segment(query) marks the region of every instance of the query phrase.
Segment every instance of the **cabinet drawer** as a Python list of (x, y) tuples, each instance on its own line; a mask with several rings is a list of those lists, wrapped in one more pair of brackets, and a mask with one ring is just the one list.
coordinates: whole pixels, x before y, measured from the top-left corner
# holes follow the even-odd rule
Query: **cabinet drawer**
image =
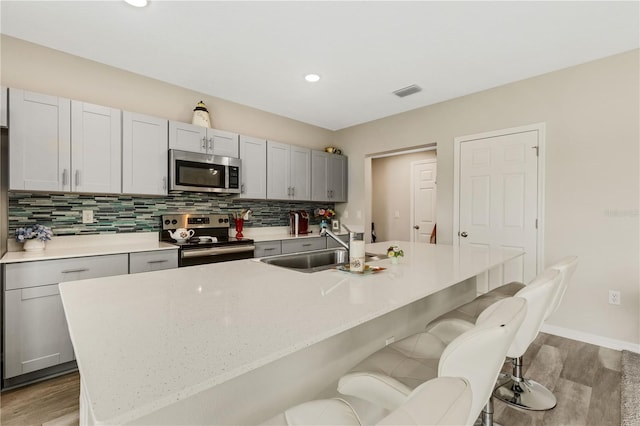
[(85, 279), (128, 274), (128, 254), (118, 254), (114, 255), (96, 256), (65, 259), (5, 264), (5, 290), (32, 287)]
[(152, 271), (176, 268), (178, 267), (178, 257), (177, 250), (160, 250), (156, 251), (129, 253), (129, 274)]
[(256, 258), (269, 256), (278, 255), (282, 253), (281, 242), (279, 241), (269, 241), (265, 242), (259, 242), (255, 243), (254, 257)]
[(317, 237), (313, 238), (305, 238), (297, 240), (283, 240), (281, 244), (282, 244), (282, 254), (326, 249), (326, 241), (325, 237)]

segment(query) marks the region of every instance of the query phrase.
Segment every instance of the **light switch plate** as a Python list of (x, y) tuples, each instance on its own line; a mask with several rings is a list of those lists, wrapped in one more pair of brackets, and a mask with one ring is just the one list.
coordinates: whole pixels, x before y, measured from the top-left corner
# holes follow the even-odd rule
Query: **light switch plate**
[(91, 210), (83, 210), (82, 213), (82, 223), (85, 224), (89, 223), (93, 223), (94, 221), (93, 211)]

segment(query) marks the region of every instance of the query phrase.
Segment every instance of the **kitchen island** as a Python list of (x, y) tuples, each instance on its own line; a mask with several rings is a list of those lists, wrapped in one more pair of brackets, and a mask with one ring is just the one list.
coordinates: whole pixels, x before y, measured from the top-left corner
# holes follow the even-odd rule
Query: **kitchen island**
[[(81, 424), (246, 424), (259, 422), (291, 404), (314, 397), (360, 360), (392, 340), (401, 338), (422, 328), (429, 320), (475, 297), (475, 276), (513, 260), (523, 253), (515, 250), (478, 248), (394, 242), (403, 248), (405, 255), (397, 265), (387, 259), (371, 263), (387, 269), (377, 273), (358, 275), (335, 270), (306, 274), (262, 263), (253, 259), (130, 275), (61, 283), (60, 289), (81, 376)], [(389, 242), (367, 245), (367, 252), (385, 253)]]

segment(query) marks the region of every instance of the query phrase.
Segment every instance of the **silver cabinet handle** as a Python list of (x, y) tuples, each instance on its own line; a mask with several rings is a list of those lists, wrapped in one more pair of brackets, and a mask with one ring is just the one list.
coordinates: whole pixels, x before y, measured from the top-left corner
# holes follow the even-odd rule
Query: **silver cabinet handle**
[(464, 238), (466, 238), (468, 235), (468, 233), (463, 231), (463, 232), (460, 233), (460, 236)]
[(294, 196), (295, 196), (295, 187), (292, 187), (291, 190), (291, 195)]
[(302, 244), (302, 247), (309, 247), (313, 245), (310, 243), (305, 243), (307, 244)]
[(213, 152), (214, 142), (213, 138), (210, 138), (209, 141), (208, 150), (212, 152)]
[(69, 273), (77, 273), (89, 271), (89, 269), (87, 268), (79, 268), (81, 269), (64, 270), (60, 272), (64, 274)]
[(241, 188), (239, 189), (241, 189), (241, 193), (245, 193), (245, 184), (243, 184), (245, 183), (241, 184)]
[(207, 141), (206, 137), (203, 137), (201, 141), (201, 150), (207, 151)]
[(67, 174), (68, 172), (66, 168), (63, 170), (62, 177), (62, 182), (63, 186), (66, 186), (68, 181), (68, 177)]
[(269, 248), (265, 248), (262, 250), (267, 251), (272, 251), (276, 249), (273, 247)]
[(165, 263), (169, 261), (165, 259), (166, 260), (156, 260), (146, 262), (149, 264), (154, 264)]
[(80, 185), (80, 171), (78, 170), (76, 170), (75, 175), (75, 185), (78, 186)]

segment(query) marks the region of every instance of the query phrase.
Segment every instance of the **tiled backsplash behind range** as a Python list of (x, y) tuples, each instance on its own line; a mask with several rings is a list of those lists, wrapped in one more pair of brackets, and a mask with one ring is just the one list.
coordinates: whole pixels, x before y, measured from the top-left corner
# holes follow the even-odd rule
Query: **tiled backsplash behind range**
[[(243, 209), (251, 209), (253, 213), (249, 221), (245, 222), (245, 227), (288, 226), (288, 211), (293, 210), (305, 210), (309, 212), (312, 224), (319, 224), (319, 219), (313, 217), (313, 210), (317, 208), (335, 207), (330, 203), (276, 201), (266, 200), (235, 200), (229, 197), (218, 197), (206, 194), (179, 194), (162, 197), (156, 197), (105, 195), (21, 193), (9, 192), (8, 215), (8, 223), (9, 235), (13, 235), (16, 228), (37, 223), (52, 227), (54, 235), (71, 235), (160, 231), (160, 215), (175, 213), (219, 213), (226, 214), (239, 213)], [(82, 210), (94, 210), (94, 224), (82, 224)]]

